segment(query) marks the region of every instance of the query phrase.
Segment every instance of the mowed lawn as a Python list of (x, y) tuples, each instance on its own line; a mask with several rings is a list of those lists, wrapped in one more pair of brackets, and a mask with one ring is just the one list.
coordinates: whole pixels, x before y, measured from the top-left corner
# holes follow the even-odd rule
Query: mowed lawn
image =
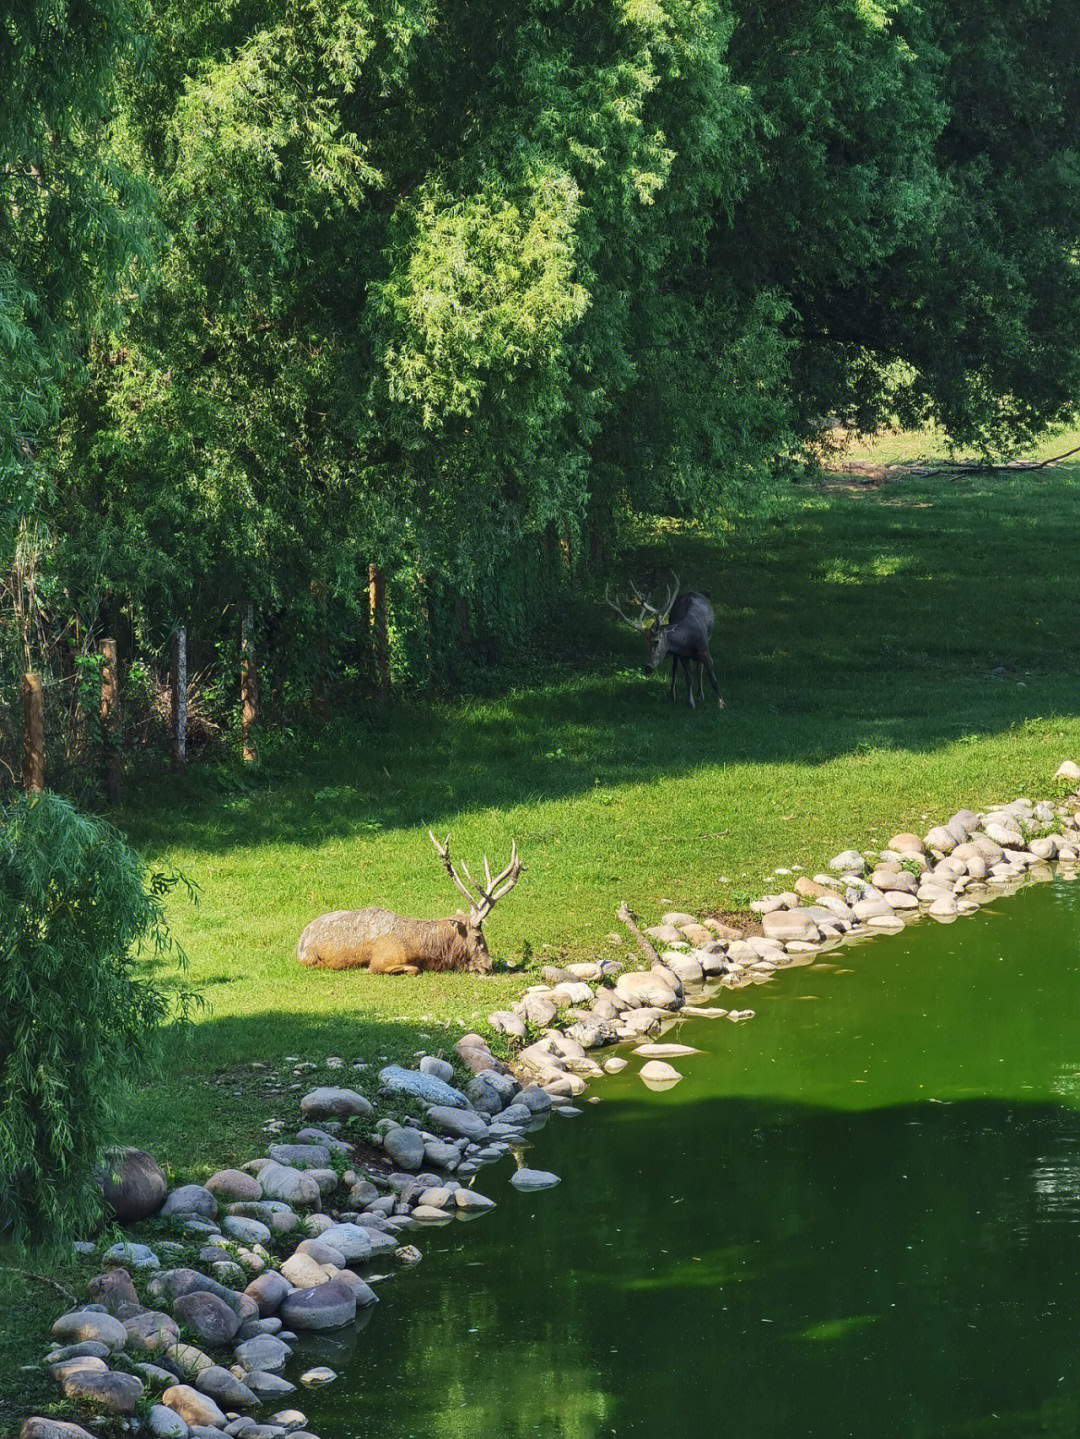
[[(794, 487), (778, 511), (724, 546), (686, 529), (664, 528), (645, 544), (635, 566), (677, 570), (684, 585), (710, 591), (718, 617), (713, 647), (727, 709), (669, 704), (666, 678), (641, 674), (641, 641), (593, 598), (569, 608), (557, 630), (513, 666), (516, 681), (494, 697), (450, 706), (409, 702), (382, 716), (342, 716), (298, 755), (295, 773), (195, 773), (181, 785), (167, 778), (120, 817), (124, 829), (160, 864), (180, 867), (201, 888), (197, 907), (174, 897), (169, 916), (191, 959), (188, 977), (209, 1004), (184, 1044), (170, 1045), (165, 1076), (133, 1097), (120, 1138), (149, 1147), (184, 1175), (249, 1157), (267, 1117), (291, 1118), (293, 1099), (266, 1093), (265, 1061), (296, 1083), (285, 1057), (365, 1059), (367, 1084), (384, 1058), (443, 1050), (524, 988), (524, 972), (548, 960), (609, 954), (619, 901), (625, 898), (647, 924), (671, 906), (699, 913), (739, 910), (766, 888), (775, 867), (797, 863), (813, 873), (840, 847), (881, 845), (898, 828), (924, 828), (960, 805), (1052, 792), (1059, 761), (1080, 755), (1080, 638), (1075, 571), (1080, 541), (1080, 467), (1031, 475)], [(485, 850), (501, 866), (514, 836), (528, 869), (487, 925), (499, 974), (398, 978), (306, 970), (294, 960), (297, 935), (321, 911), (378, 904), (420, 916), (452, 911), (458, 899), (428, 843), (430, 826), (472, 865)]]

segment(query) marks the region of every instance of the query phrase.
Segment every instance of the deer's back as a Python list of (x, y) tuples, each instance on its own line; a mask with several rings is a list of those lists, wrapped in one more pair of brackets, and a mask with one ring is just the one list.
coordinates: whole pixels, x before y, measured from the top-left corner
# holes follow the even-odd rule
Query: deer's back
[(376, 942), (388, 936), (398, 940), (408, 958), (424, 961), (424, 968), (451, 967), (455, 958), (453, 948), (456, 937), (452, 927), (446, 919), (419, 920), (408, 918), (382, 908), (369, 907), (358, 910), (329, 912), (312, 921), (301, 934), (297, 948), (297, 959), (307, 966), (331, 969), (365, 968), (370, 965)]

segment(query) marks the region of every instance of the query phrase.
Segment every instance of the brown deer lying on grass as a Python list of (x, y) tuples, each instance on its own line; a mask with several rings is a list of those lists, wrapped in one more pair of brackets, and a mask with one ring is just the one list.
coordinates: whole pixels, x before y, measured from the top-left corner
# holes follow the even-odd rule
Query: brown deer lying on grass
[(371, 973), (416, 975), (422, 971), (464, 970), (490, 974), (492, 963), (481, 928), (496, 903), (513, 887), (523, 869), (513, 842), (508, 866), (492, 879), (486, 855), (483, 862), (484, 886), (476, 884), (463, 862), (461, 866), (471, 890), (460, 879), (449, 856), (449, 834), (442, 845), (429, 830), (429, 836), (451, 880), (469, 903), (468, 913), (459, 910), (453, 917), (428, 920), (406, 918), (381, 908), (329, 912), (307, 926), (298, 940), (297, 959), (307, 966), (331, 969), (367, 968)]

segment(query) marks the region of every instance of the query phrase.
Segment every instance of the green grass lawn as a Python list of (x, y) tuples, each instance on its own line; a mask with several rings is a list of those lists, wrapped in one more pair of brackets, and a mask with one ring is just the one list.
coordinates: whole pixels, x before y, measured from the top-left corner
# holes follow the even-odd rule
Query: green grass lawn
[[(691, 530), (665, 527), (644, 545), (639, 562), (677, 570), (686, 586), (709, 590), (718, 616), (713, 648), (727, 709), (669, 704), (667, 679), (642, 675), (640, 642), (605, 607), (585, 598), (567, 612), (558, 631), (517, 662), (504, 692), (450, 706), (413, 702), (384, 715), (349, 715), (298, 747), (294, 769), (194, 768), (182, 782), (165, 775), (119, 816), (123, 829), (159, 863), (178, 866), (201, 887), (196, 908), (174, 896), (169, 916), (192, 961), (188, 975), (210, 1006), (184, 1042), (169, 1042), (164, 1075), (132, 1095), (118, 1139), (152, 1149), (177, 1177), (194, 1178), (262, 1151), (265, 1120), (294, 1117), (296, 1094), (334, 1071), (294, 1074), (295, 1058), (368, 1062), (343, 1078), (370, 1087), (383, 1059), (443, 1050), (526, 986), (524, 972), (549, 959), (614, 953), (607, 938), (623, 898), (650, 924), (667, 908), (737, 911), (768, 887), (773, 868), (797, 862), (812, 873), (841, 847), (882, 845), (896, 829), (924, 829), (959, 807), (1017, 795), (1052, 795), (1059, 761), (1080, 755), (1080, 640), (1075, 575), (1080, 542), (1080, 466), (1033, 475), (796, 486), (777, 512), (725, 547)], [(294, 959), (297, 934), (320, 911), (378, 903), (420, 916), (452, 911), (457, 900), (426, 839), (430, 825), (472, 862), (485, 848), (500, 866), (514, 836), (528, 870), (488, 923), (489, 944), (503, 971), (493, 976), (378, 977), (304, 970)]]
[(584, 599), (517, 673), (535, 676), (491, 698), (450, 705), (411, 703), (384, 716), (348, 717), (312, 741), (290, 777), (195, 771), (183, 785), (166, 777), (121, 823), (155, 860), (181, 867), (202, 888), (197, 908), (175, 899), (170, 917), (191, 958), (190, 976), (212, 1007), (183, 1047), (173, 1046), (165, 1079), (136, 1096), (123, 1139), (148, 1145), (185, 1173), (244, 1156), (262, 1122), (281, 1107), (243, 1065), (292, 1055), (370, 1060), (450, 1044), (525, 985), (521, 972), (406, 979), (304, 970), (293, 958), (298, 933), (320, 911), (379, 903), (420, 916), (453, 910), (457, 898), (428, 843), (427, 828), (452, 832), (456, 852), (473, 860), (485, 849), (501, 865), (513, 836), (529, 869), (487, 926), (495, 959), (523, 969), (549, 958), (602, 954), (623, 897), (650, 923), (666, 908), (737, 910), (763, 891), (775, 866), (796, 862), (813, 871), (841, 846), (882, 844), (896, 828), (924, 828), (960, 805), (1053, 789), (1051, 775), (1065, 755), (1080, 757), (1080, 637), (1073, 571), (1080, 537), (1080, 467), (1031, 476), (896, 482), (875, 490), (809, 485), (726, 548), (684, 529), (656, 534), (640, 557), (712, 593), (718, 618), (713, 648), (728, 709), (670, 705), (666, 680), (640, 673), (640, 641), (603, 606)]

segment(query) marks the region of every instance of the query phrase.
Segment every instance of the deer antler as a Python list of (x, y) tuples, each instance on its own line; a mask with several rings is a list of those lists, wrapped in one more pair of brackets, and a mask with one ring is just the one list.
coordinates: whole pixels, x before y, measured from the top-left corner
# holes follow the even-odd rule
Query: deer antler
[(633, 628), (644, 634), (650, 627), (645, 619), (646, 613), (656, 613), (642, 596), (638, 592), (631, 581), (630, 588), (633, 592), (635, 600), (641, 605), (641, 613), (637, 619), (632, 618), (624, 612), (618, 601), (617, 594), (615, 600), (611, 599), (608, 588), (605, 592), (605, 599), (607, 604), (616, 611), (623, 620)]
[(674, 586), (674, 590), (669, 586), (667, 590), (667, 595), (664, 604), (661, 608), (659, 621), (662, 625), (668, 623), (671, 610), (680, 591), (680, 581), (678, 576), (673, 574)]
[(468, 902), (470, 909), (474, 910), (478, 909), (478, 904), (474, 896), (462, 882), (455, 870), (449, 854), (450, 835), (448, 833), (442, 845), (436, 839), (433, 832), (429, 829), (429, 836), (448, 874), (455, 885)]
[(455, 870), (449, 851), (450, 834), (441, 845), (429, 829), (429, 836), (448, 874), (460, 892), (467, 900), (478, 925), (482, 924), (496, 904), (516, 883), (524, 868), (516, 853), (516, 840), (512, 841), (510, 860), (506, 867), (492, 879), (487, 854), (483, 856), (484, 886), (479, 885), (471, 875), (465, 862), (461, 861), (461, 867), (469, 884), (480, 896), (479, 900), (462, 881)]

